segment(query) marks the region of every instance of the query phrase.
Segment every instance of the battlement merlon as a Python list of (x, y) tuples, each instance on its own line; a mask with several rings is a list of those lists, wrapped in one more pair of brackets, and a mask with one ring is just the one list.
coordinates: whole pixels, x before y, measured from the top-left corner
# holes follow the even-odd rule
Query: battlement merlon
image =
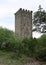
[(24, 9), (20, 8), (15, 14), (15, 15), (19, 12), (23, 11), (24, 12), (30, 13), (34, 12), (26, 9)]

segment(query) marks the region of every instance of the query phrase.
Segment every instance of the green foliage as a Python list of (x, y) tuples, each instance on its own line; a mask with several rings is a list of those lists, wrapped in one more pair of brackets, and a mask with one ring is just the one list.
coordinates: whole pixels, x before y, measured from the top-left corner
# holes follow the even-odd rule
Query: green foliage
[(0, 50), (6, 51), (10, 51), (15, 52), (15, 56), (16, 54), (15, 58), (17, 58), (17, 59), (21, 57), (23, 56), (21, 55), (25, 55), (29, 57), (33, 57), (39, 60), (41, 60), (46, 61), (46, 35), (41, 36), (39, 39), (33, 38), (28, 38), (30, 39), (26, 38), (22, 40), (16, 37), (14, 37), (14, 32), (11, 31), (6, 29), (0, 28)]
[(39, 11), (34, 12), (34, 15), (33, 22), (36, 26), (36, 23), (40, 23), (41, 25), (42, 22), (46, 23), (46, 13), (44, 9), (43, 11), (43, 7), (42, 9), (40, 4), (38, 10)]
[(24, 45), (24, 53), (26, 53), (26, 55), (30, 56), (34, 56), (35, 50), (35, 49), (37, 42), (36, 38), (32, 39), (34, 38), (26, 39), (28, 38), (25, 39), (22, 41)]
[[(8, 47), (10, 47), (10, 44), (13, 46), (13, 43), (15, 43), (14, 33), (11, 31), (7, 29), (0, 28), (0, 49), (6, 49), (6, 48), (9, 49)], [(11, 43), (9, 44), (9, 43)]]
[(39, 61), (40, 60), (46, 61), (46, 35), (42, 35), (38, 40), (38, 43), (36, 47), (36, 57)]

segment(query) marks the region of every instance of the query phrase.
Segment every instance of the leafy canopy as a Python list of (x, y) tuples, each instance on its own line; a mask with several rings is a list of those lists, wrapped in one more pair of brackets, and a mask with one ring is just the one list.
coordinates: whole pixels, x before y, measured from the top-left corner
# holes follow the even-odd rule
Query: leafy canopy
[(42, 22), (46, 23), (46, 13), (44, 9), (43, 11), (43, 9), (40, 4), (39, 7), (37, 11), (35, 12), (34, 13), (33, 22), (36, 26), (36, 23), (40, 23), (41, 25)]

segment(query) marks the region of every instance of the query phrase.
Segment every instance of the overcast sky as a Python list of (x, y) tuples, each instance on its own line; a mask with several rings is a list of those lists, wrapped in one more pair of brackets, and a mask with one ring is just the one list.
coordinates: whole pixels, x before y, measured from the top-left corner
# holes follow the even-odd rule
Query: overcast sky
[(23, 8), (28, 10), (32, 10), (33, 12), (37, 10), (39, 5), (41, 5), (43, 9), (45, 9), (46, 11), (46, 0), (0, 0), (0, 26), (10, 29), (14, 31), (14, 29), (15, 23), (14, 25), (15, 21), (14, 14), (19, 8)]

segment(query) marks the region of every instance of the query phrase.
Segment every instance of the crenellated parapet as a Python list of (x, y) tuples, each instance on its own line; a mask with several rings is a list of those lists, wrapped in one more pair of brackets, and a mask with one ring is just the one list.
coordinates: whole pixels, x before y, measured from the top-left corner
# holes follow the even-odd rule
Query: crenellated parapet
[(20, 12), (31, 13), (32, 13), (32, 11), (25, 9), (20, 8), (15, 14), (15, 15)]
[(31, 13), (32, 11), (25, 9), (20, 8), (19, 11), (23, 11), (26, 12)]

